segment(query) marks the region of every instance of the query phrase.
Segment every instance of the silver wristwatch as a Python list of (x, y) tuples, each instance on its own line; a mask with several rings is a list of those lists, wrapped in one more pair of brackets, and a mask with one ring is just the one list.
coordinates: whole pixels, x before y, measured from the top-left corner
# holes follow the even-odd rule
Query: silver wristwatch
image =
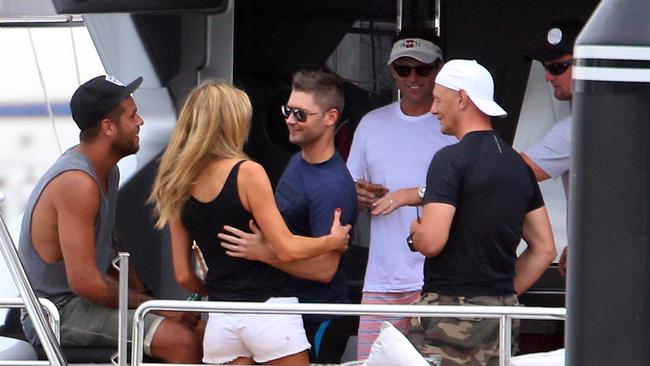
[(426, 186), (421, 186), (417, 189), (417, 193), (421, 200), (422, 199), (423, 199), (426, 192)]

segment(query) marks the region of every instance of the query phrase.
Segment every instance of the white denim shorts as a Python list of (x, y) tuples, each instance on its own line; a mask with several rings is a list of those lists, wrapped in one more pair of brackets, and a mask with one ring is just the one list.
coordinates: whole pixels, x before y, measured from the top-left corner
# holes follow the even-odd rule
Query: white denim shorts
[[(298, 353), (307, 350), (311, 347), (307, 339), (303, 325), (302, 316), (298, 314), (288, 315), (266, 314), (234, 314), (210, 313), (205, 332), (203, 346), (204, 350), (203, 363), (223, 364), (241, 357), (253, 358), (257, 363), (263, 363)], [(296, 297), (286, 297), (284, 298), (270, 298), (265, 303), (299, 303)]]

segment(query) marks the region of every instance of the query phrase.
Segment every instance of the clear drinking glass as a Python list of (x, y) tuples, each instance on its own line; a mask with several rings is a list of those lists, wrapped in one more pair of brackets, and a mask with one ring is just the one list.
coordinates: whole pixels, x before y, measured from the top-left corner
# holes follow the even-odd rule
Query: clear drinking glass
[(376, 170), (372, 175), (367, 172), (364, 175), (364, 179), (366, 183), (364, 188), (369, 191), (373, 193), (375, 198), (380, 198), (384, 196), (388, 191), (386, 187), (386, 176), (383, 170)]
[(438, 355), (431, 355), (423, 358), (432, 366), (442, 366), (442, 356)]

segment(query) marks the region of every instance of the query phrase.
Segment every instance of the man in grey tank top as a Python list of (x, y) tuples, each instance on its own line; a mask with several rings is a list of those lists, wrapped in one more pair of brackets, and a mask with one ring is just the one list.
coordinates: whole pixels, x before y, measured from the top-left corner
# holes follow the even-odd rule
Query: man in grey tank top
[[(119, 170), (116, 164), (122, 157), (136, 153), (139, 149), (139, 131), (144, 122), (137, 112), (137, 107), (131, 93), (143, 83), (141, 77), (126, 86), (112, 76), (98, 76), (81, 85), (72, 96), (70, 104), (73, 119), (80, 129), (80, 143), (63, 154), (37, 183), (27, 202), (19, 240), (19, 255), (37, 296), (48, 298), (57, 305), (61, 318), (61, 345), (90, 346), (117, 346), (118, 294), (118, 281), (104, 273), (114, 253), (112, 238), (119, 179)], [(145, 353), (167, 362), (200, 363), (202, 350), (202, 332), (198, 317), (186, 313), (160, 312), (145, 319)], [(129, 308), (134, 309), (144, 301), (152, 299), (141, 283), (135, 283), (129, 293)], [(23, 313), (23, 325), (27, 338), (34, 344), (39, 343), (28, 317)]]

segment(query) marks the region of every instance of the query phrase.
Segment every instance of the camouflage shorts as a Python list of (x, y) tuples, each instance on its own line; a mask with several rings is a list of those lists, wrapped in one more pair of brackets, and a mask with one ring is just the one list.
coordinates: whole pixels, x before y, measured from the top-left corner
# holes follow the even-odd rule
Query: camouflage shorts
[[(497, 365), (499, 350), (499, 319), (415, 317), (411, 319), (411, 325), (407, 336), (411, 341), (425, 357), (429, 355), (441, 355), (443, 359), (442, 366), (457, 366), (461, 365), (476, 366)], [(461, 297), (440, 295), (436, 293), (425, 293), (417, 305), (475, 305), (498, 306), (519, 306), (516, 295), (500, 296), (489, 296)], [(512, 349), (513, 355), (518, 347), (519, 320), (512, 320)]]

